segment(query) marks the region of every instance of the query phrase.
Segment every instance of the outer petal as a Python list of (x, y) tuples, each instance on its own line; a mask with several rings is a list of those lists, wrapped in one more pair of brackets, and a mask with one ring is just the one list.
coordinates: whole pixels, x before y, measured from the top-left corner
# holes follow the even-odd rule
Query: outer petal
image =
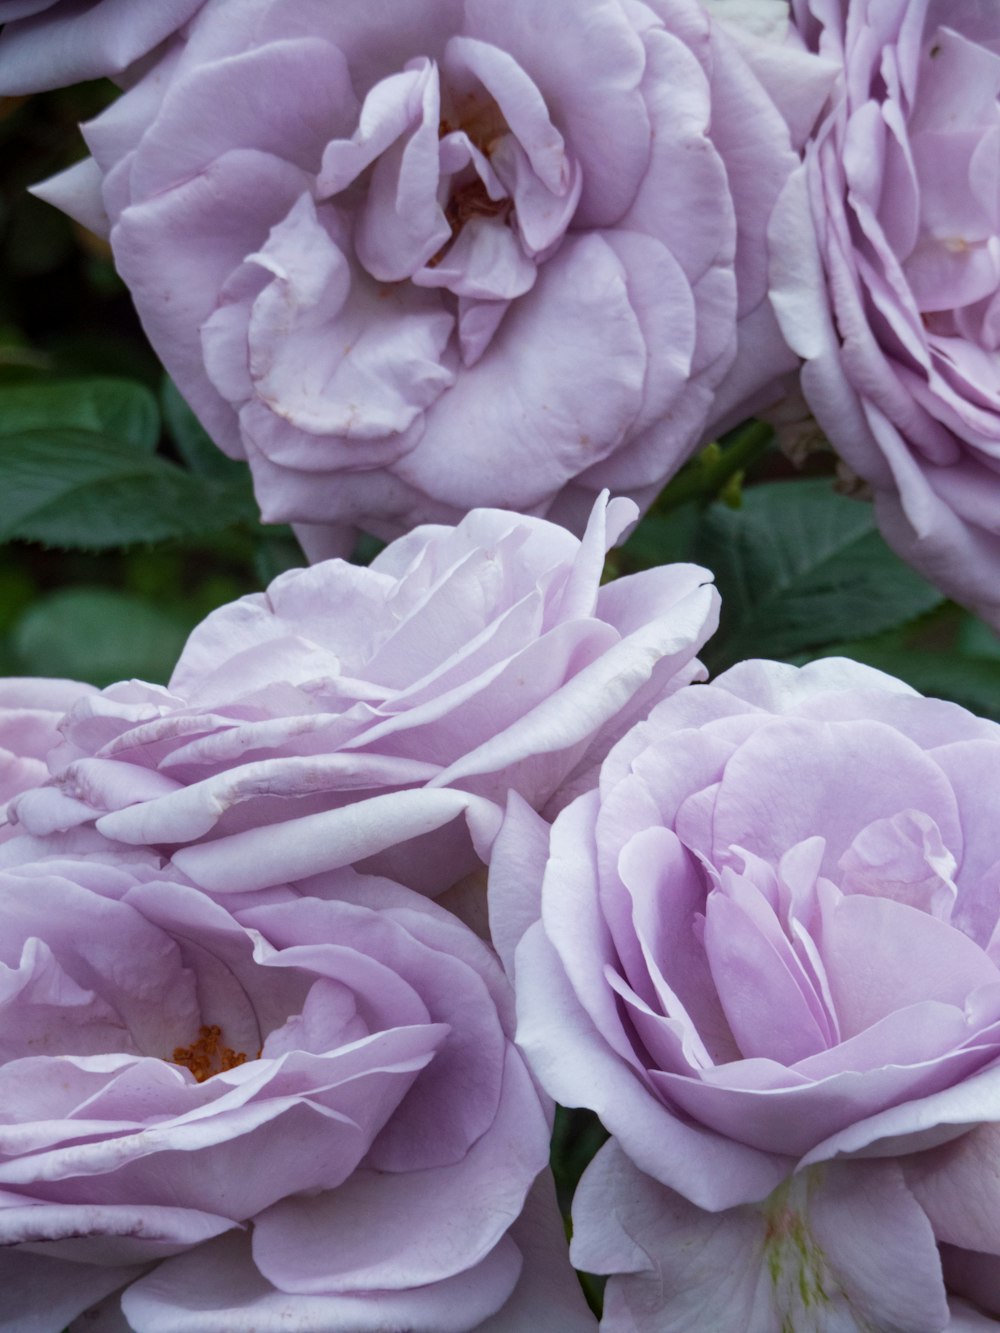
[[(507, 1057), (504, 1092), (495, 1122), (460, 1163), (426, 1171), (377, 1172), (360, 1169), (338, 1189), (307, 1199), (289, 1199), (257, 1217), (253, 1245), (254, 1259), (261, 1272), (284, 1290), (318, 1295), (331, 1287), (343, 1291), (412, 1288), (470, 1271), (496, 1247), (521, 1211), (529, 1183), (545, 1163), (546, 1125), (523, 1063), (513, 1052)], [(468, 1206), (471, 1199), (489, 1200), (488, 1208), (478, 1211)], [(537, 1112), (532, 1123), (527, 1119), (534, 1101)]]
[(0, 8), (0, 22), (6, 25), (0, 40), (0, 91), (5, 97), (56, 88), (71, 83), (118, 74), (180, 28), (200, 7), (205, 0), (170, 0), (138, 8), (127, 0), (101, 0), (86, 7), (60, 0), (52, 4)]
[(557, 957), (538, 923), (527, 932), (515, 954), (518, 982), (519, 1040), (544, 1088), (562, 1105), (591, 1107), (645, 1172), (715, 1209), (766, 1196), (788, 1171), (787, 1160), (752, 1150), (671, 1115), (647, 1088), (637, 1071), (629, 1069), (611, 1052), (568, 986)]
[(604, 1324), (611, 1330), (680, 1333), (694, 1326), (765, 1333), (779, 1327), (836, 1329), (840, 1333), (863, 1333), (873, 1326), (888, 1333), (939, 1333), (949, 1318), (934, 1241), (925, 1217), (905, 1188), (898, 1167), (881, 1163), (842, 1166), (812, 1180), (783, 1187), (763, 1205), (707, 1214), (639, 1173), (613, 1142), (605, 1146), (582, 1178), (574, 1206), (573, 1262), (591, 1271), (613, 1273), (606, 1295)]
[(223, 1239), (165, 1263), (127, 1289), (122, 1299), (122, 1309), (135, 1333), (228, 1333), (236, 1327), (252, 1327), (260, 1333), (283, 1333), (292, 1326), (299, 1333), (379, 1333), (387, 1327), (404, 1326), (416, 1333), (461, 1333), (474, 1328), (503, 1302), (518, 1279), (521, 1259), (513, 1242), (505, 1239), (475, 1270), (416, 1290), (343, 1294), (334, 1290), (314, 1295), (290, 1294), (274, 1289), (253, 1265), (247, 1241)]
[(575, 1273), (570, 1266), (563, 1221), (558, 1209), (552, 1176), (547, 1171), (538, 1176), (519, 1218), (510, 1231), (525, 1260), (516, 1288), (503, 1308), (483, 1324), (477, 1333), (519, 1333), (527, 1327), (550, 1327), (564, 1333), (583, 1333), (596, 1327), (598, 1321), (588, 1308)]
[(549, 849), (548, 826), (515, 792), (510, 794), (503, 823), (491, 851), (488, 894), (490, 936), (509, 976), (513, 979), (515, 950), (526, 931), (542, 915), (540, 890)]
[[(309, 183), (301, 169), (255, 150), (237, 150), (214, 161), (207, 170), (174, 189), (126, 208), (111, 231), (116, 263), (142, 312), (144, 325), (167, 368), (214, 439), (233, 456), (242, 456), (235, 418), (207, 376), (199, 347), (192, 335), (212, 313), (222, 286), (244, 256), (257, 250), (270, 228), (282, 219)], [(222, 226), (216, 211), (220, 194), (228, 200)], [(171, 242), (177, 235), (186, 238), (180, 248)]]
[[(83, 1265), (38, 1253), (7, 1250), (0, 1254), (0, 1273), (4, 1294), (3, 1310), (0, 1314), (0, 1328), (6, 1333), (60, 1333), (67, 1323), (141, 1272), (141, 1267), (131, 1266), (108, 1267)], [(44, 1308), (40, 1308), (39, 1294), (45, 1292)]]

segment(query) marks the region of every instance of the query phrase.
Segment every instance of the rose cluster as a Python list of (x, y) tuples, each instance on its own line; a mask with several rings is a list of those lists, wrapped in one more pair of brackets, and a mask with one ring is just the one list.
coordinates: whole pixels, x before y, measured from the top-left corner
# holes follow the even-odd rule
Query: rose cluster
[[(851, 470), (870, 485), (889, 542), (954, 596), (999, 614), (1000, 15), (979, 0), (534, 0), (171, 0), (0, 0), (0, 95), (17, 96), (83, 78), (113, 77), (122, 93), (83, 130), (90, 155), (37, 191), (107, 239), (154, 349), (216, 445), (249, 465), (264, 520), (292, 522), (313, 563), (209, 614), (192, 633), (168, 682), (0, 681), (0, 1330), (412, 1333), (716, 1333), (975, 1333), (1000, 1320), (1000, 726), (850, 660), (738, 663), (709, 684), (698, 655), (717, 626), (720, 601), (708, 569), (676, 562), (609, 579), (608, 554), (696, 447), (758, 411), (791, 414), (800, 394)], [(604, 1137), (587, 1163), (548, 1165), (567, 1124)], [(344, 559), (359, 528), (389, 542), (367, 566)]]
[(496, 6), (481, 0), (393, 2), (375, 18), (343, 0), (181, 0), (139, 7), (116, 0), (0, 0), (0, 93), (18, 93), (106, 73), (127, 91), (83, 130), (92, 155), (37, 191), (109, 240), (152, 343), (220, 449), (249, 463), (264, 519), (294, 522), (311, 556), (345, 553), (357, 527), (390, 538), (421, 522), (453, 522), (479, 504), (548, 516), (580, 533), (595, 495), (605, 486), (646, 506), (701, 442), (785, 396), (806, 403), (853, 475), (872, 493), (887, 541), (945, 591), (1000, 625), (997, 477), (1000, 244), (996, 141), (1000, 130), (1000, 43), (994, 6), (981, 0), (587, 0)]
[(281, 576), (266, 592), (220, 609), (192, 634), (168, 690), (132, 680), (100, 691), (66, 682), (10, 682), (0, 732), (10, 753), (6, 837), (0, 864), (0, 964), (5, 1010), (0, 1139), (0, 1216), (5, 1326), (62, 1329), (70, 1320), (115, 1319), (142, 1333), (243, 1327), (511, 1332), (540, 1324), (570, 1331), (594, 1326), (569, 1263), (548, 1165), (552, 1107), (514, 1043), (514, 992), (495, 953), (471, 928), (487, 918), (481, 870), (510, 798), (548, 812), (585, 786), (620, 733), (702, 672), (695, 654), (717, 621), (717, 598), (704, 569), (670, 565), (600, 587), (606, 546), (636, 514), (631, 502), (599, 500), (583, 541), (547, 521), (478, 509), (455, 528), (421, 528), (387, 548), (367, 569), (336, 560)]

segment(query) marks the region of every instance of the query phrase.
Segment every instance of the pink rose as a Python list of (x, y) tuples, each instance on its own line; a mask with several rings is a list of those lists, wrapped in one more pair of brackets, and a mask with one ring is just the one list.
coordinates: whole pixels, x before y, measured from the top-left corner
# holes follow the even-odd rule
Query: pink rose
[[(797, 1235), (805, 1258), (818, 1246), (813, 1276), (849, 1296), (859, 1322), (827, 1326), (938, 1333), (949, 1319), (938, 1244), (948, 1247), (987, 1252), (1000, 1291), (1000, 1231), (982, 1218), (1000, 1207), (996, 1178), (981, 1165), (1000, 1136), (1000, 846), (994, 798), (1000, 776), (1000, 727), (854, 663), (832, 659), (802, 669), (765, 662), (742, 663), (710, 685), (687, 687), (659, 705), (610, 752), (596, 789), (575, 799), (548, 830), (516, 797), (494, 848), (489, 887), (493, 934), (517, 983), (520, 1042), (546, 1090), (564, 1105), (590, 1107), (614, 1136), (581, 1184), (574, 1254), (582, 1267), (613, 1273), (610, 1329), (681, 1329), (684, 1300), (670, 1274), (688, 1265), (695, 1235), (706, 1256), (690, 1273), (691, 1290), (733, 1270), (715, 1296), (730, 1312), (717, 1326), (766, 1333), (780, 1326), (808, 1327), (768, 1266), (768, 1237)], [(838, 1158), (886, 1159), (842, 1174)], [(600, 1228), (613, 1216), (622, 1234), (602, 1242)], [(878, 1274), (865, 1267), (865, 1253), (878, 1256)]]
[[(150, 338), (179, 387), (222, 449), (249, 461), (265, 520), (354, 525), (391, 537), (419, 522), (451, 521), (483, 504), (550, 516), (580, 532), (596, 493), (606, 486), (646, 502), (694, 449), (721, 403), (744, 398), (795, 364), (767, 307), (764, 232), (774, 200), (798, 161), (790, 130), (810, 121), (827, 86), (823, 64), (800, 51), (801, 64), (757, 63), (693, 0), (546, 0), (405, 0), (371, 10), (350, 0), (208, 0), (190, 28), (139, 84), (84, 130), (94, 157), (41, 192), (95, 227), (105, 226)], [(714, 402), (740, 339), (734, 383)]]
[(594, 1327), (568, 1264), (551, 1182), (546, 1176), (549, 1114), (511, 1040), (512, 996), (493, 954), (458, 920), (407, 889), (346, 870), (311, 884), (308, 898), (287, 888), (259, 906), (227, 909), (157, 867), (156, 858), (43, 859), (9, 866), (18, 842), (6, 844), (7, 869), (0, 873), (0, 960), (5, 980), (0, 1082), (0, 1269), (5, 1327), (57, 1330), (102, 1299), (108, 1324), (148, 1333), (291, 1327), (358, 1332), (396, 1327), (434, 1333), (546, 1326), (580, 1330)]
[(267, 590), (214, 612), (190, 637), (167, 689), (134, 681), (111, 687), (74, 710), (63, 726), (66, 744), (52, 760), (55, 782), (12, 807), (27, 831), (41, 836), (94, 821), (106, 837), (133, 845), (178, 848), (174, 860), (195, 882), (218, 892), (274, 884), (383, 853), (378, 870), (436, 895), (481, 864), (496, 833), (510, 789), (541, 811), (584, 784), (616, 739), (656, 701), (702, 673), (695, 654), (717, 624), (718, 599), (706, 571), (691, 565), (664, 566), (600, 586), (605, 550), (636, 515), (631, 501), (601, 499), (581, 542), (556, 524), (499, 511), (474, 511), (456, 528), (423, 527), (392, 544), (366, 569), (336, 560), (282, 575)]
[[(785, 335), (806, 362), (802, 389), (820, 425), (852, 470), (872, 485), (881, 530), (895, 550), (946, 591), (1000, 625), (1000, 356), (1000, 198), (997, 145), (1000, 141), (1000, 31), (995, 5), (970, 0), (795, 0), (802, 33), (841, 71), (828, 111), (807, 151), (804, 169), (790, 180), (771, 222), (772, 299)], [(816, 231), (800, 226), (803, 202), (810, 206)]]
[(0, 0), (0, 95), (18, 95), (55, 88), (78, 81), (118, 75), (174, 33), (194, 14), (204, 0), (95, 0)]

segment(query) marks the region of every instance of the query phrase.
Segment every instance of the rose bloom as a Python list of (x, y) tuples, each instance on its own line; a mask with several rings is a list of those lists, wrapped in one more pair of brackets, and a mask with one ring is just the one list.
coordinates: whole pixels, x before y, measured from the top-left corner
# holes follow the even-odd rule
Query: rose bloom
[[(957, 1292), (971, 1290), (951, 1251), (988, 1252), (992, 1309), (1000, 1313), (1000, 1189), (983, 1162), (1000, 1150), (1000, 852), (995, 795), (1000, 777), (1000, 727), (854, 663), (833, 659), (803, 668), (751, 661), (662, 702), (609, 753), (596, 788), (564, 809), (550, 830), (516, 799), (494, 849), (489, 891), (494, 936), (517, 982), (520, 1042), (546, 1090), (564, 1105), (590, 1107), (614, 1136), (580, 1187), (573, 1255), (581, 1267), (629, 1275), (612, 1282), (610, 1329), (684, 1328), (678, 1274), (697, 1238), (718, 1234), (712, 1260), (690, 1276), (693, 1288), (726, 1249), (744, 1256), (723, 1327), (771, 1331), (798, 1307), (785, 1305), (772, 1240), (817, 1247), (815, 1275), (829, 1271), (865, 1317), (857, 1326), (934, 1333), (948, 1322), (942, 1268)], [(888, 1160), (845, 1177), (828, 1164), (855, 1154)], [(879, 1265), (890, 1241), (907, 1273), (893, 1287)], [(622, 1234), (602, 1246), (598, 1229), (614, 1212)]]
[(82, 80), (119, 75), (181, 27), (197, 10), (204, 0), (157, 0), (140, 4), (130, 0), (21, 0), (0, 0), (0, 95), (20, 95), (59, 87)]
[(594, 1327), (570, 1268), (550, 1177), (536, 1178), (548, 1162), (549, 1115), (511, 1038), (512, 996), (495, 957), (465, 926), (423, 897), (394, 884), (345, 870), (251, 907), (222, 906), (146, 857), (18, 860), (16, 840), (6, 843), (0, 880), (0, 955), (4, 992), (3, 1050), (0, 1059), (0, 1221), (4, 1327), (54, 1333), (99, 1302), (102, 1326), (166, 1333), (288, 1328), (360, 1333), (394, 1327), (434, 1333), (471, 1329), (508, 1333), (533, 1326), (577, 1330)]
[[(155, 349), (213, 438), (231, 456), (248, 458), (265, 520), (335, 525), (313, 548), (330, 553), (344, 526), (359, 524), (384, 537), (485, 504), (554, 517), (580, 532), (596, 493), (606, 486), (647, 501), (698, 444), (710, 415), (795, 365), (766, 300), (765, 223), (826, 89), (826, 67), (801, 48), (777, 62), (740, 45), (693, 0), (545, 0), (398, 0), (372, 8), (346, 0), (210, 0), (134, 89), (84, 129), (93, 157), (40, 192), (95, 228), (109, 230), (115, 257)], [(712, 401), (737, 353), (741, 355), (723, 399)]]
[(25, 830), (41, 836), (93, 821), (109, 839), (175, 849), (177, 865), (206, 889), (228, 884), (235, 872), (243, 887), (267, 886), (385, 852), (377, 869), (434, 894), (481, 865), (499, 825), (509, 789), (540, 810), (584, 782), (616, 739), (658, 699), (703, 673), (695, 654), (717, 624), (718, 597), (705, 570), (691, 565), (664, 566), (600, 586), (605, 549), (636, 515), (630, 500), (600, 501), (582, 542), (554, 523), (498, 511), (475, 511), (456, 528), (423, 527), (390, 545), (365, 569), (337, 560), (283, 574), (262, 594), (248, 596), (211, 614), (190, 637), (167, 689), (134, 681), (111, 687), (76, 707), (61, 726), (67, 742), (52, 760), (55, 782), (12, 805)]
[(38, 678), (5, 678), (0, 681), (0, 841), (6, 840), (14, 830), (7, 820), (6, 807), (13, 797), (46, 781), (50, 775), (45, 760), (49, 752), (62, 741), (56, 726), (64, 714), (81, 698), (98, 693), (94, 687), (69, 680)]
[[(997, 147), (1000, 137), (1000, 28), (995, 5), (985, 0), (856, 0), (795, 0), (802, 33), (842, 69), (827, 114), (772, 218), (772, 296), (785, 336), (806, 361), (801, 385), (816, 418), (851, 469), (872, 486), (881, 529), (896, 551), (949, 593), (1000, 625), (1000, 186)], [(816, 231), (800, 226), (803, 200), (811, 207)]]

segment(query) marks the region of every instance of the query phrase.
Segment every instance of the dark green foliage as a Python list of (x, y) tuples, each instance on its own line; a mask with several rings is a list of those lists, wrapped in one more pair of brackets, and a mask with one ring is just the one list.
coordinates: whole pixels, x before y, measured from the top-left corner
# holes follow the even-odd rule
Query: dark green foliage
[(67, 548), (100, 549), (173, 538), (196, 537), (241, 522), (254, 522), (257, 515), (245, 470), (233, 465), (235, 476), (198, 475), (155, 453), (160, 434), (160, 414), (154, 397), (141, 385), (126, 380), (94, 379), (53, 382), (39, 380), (0, 391), (0, 540), (24, 539)]
[(943, 597), (893, 554), (877, 532), (871, 505), (838, 496), (827, 479), (803, 479), (760, 484), (743, 490), (738, 509), (719, 501), (701, 509), (692, 502), (669, 514), (649, 518), (640, 525), (625, 548), (626, 555), (644, 566), (683, 558), (712, 568), (723, 601), (720, 628), (703, 655), (716, 672), (748, 656), (785, 658), (847, 639), (867, 637), (910, 621), (943, 603)]
[(79, 586), (50, 593), (35, 602), (18, 621), (12, 637), (13, 648), (25, 673), (77, 678), (101, 686), (132, 676), (165, 683), (185, 641), (188, 627), (176, 612), (162, 610), (151, 602), (127, 593), (101, 587)]
[(862, 638), (907, 622), (941, 604), (943, 596), (893, 554), (877, 532), (871, 505), (837, 495), (826, 480), (800, 480), (762, 485), (746, 490), (739, 510), (717, 504), (705, 513), (695, 535), (692, 558), (713, 568), (724, 600), (719, 633), (710, 645), (709, 658), (716, 669), (748, 657), (779, 657), (823, 646), (848, 636)]

